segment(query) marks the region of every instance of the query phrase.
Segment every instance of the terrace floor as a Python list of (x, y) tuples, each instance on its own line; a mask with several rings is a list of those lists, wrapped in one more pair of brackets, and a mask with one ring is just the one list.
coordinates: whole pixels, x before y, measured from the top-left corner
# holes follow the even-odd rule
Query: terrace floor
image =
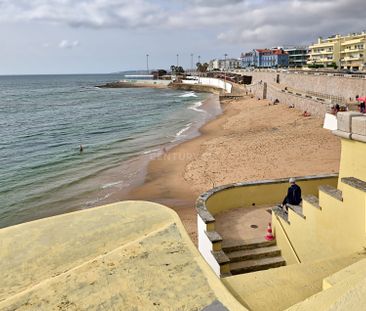
[(269, 222), (271, 222), (270, 206), (255, 207), (243, 208), (239, 208), (231, 210), (215, 215), (216, 222), (215, 224), (217, 232), (222, 236), (224, 243), (231, 243), (245, 240), (262, 239), (264, 240), (267, 233), (267, 227)]

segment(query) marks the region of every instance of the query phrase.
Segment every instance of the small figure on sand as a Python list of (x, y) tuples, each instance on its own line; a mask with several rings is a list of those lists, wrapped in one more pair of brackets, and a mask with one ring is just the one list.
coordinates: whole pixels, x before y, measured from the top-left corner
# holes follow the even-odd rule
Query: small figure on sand
[(304, 110), (303, 116), (306, 117), (310, 117), (311, 115), (309, 112), (305, 111)]
[(290, 178), (289, 180), (290, 186), (288, 189), (287, 195), (286, 196), (283, 201), (282, 206), (282, 207), (286, 212), (288, 211), (288, 207), (287, 204), (295, 205), (299, 205), (300, 204), (302, 200), (301, 195), (301, 189), (296, 183), (296, 179), (294, 178)]
[(80, 143), (79, 152), (82, 153), (83, 151), (83, 147)]

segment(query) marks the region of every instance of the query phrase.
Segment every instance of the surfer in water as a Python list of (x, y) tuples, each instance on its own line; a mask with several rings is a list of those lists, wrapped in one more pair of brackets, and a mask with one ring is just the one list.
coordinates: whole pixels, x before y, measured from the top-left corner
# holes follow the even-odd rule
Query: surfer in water
[(79, 150), (81, 154), (83, 151), (83, 146), (80, 144)]

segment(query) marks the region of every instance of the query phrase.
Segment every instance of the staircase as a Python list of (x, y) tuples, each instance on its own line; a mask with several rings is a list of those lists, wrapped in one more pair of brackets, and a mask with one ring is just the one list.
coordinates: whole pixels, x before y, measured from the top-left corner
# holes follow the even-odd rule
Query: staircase
[(300, 262), (309, 262), (324, 258), (345, 255), (362, 250), (365, 244), (364, 240), (365, 226), (365, 216), (364, 212), (366, 199), (366, 183), (362, 180), (352, 177), (344, 177), (340, 178), (338, 188), (333, 187), (329, 185), (323, 185), (319, 186), (319, 196), (309, 195), (305, 195), (303, 198), (302, 206), (296, 206), (290, 205), (288, 213), (284, 213), (281, 208), (276, 207), (272, 209), (275, 216), (273, 220), (278, 241), (290, 241), (287, 243), (280, 242), (279, 246), (281, 249), (288, 248), (286, 254), (292, 254), (292, 258), (285, 258), (289, 264)]
[(276, 241), (266, 241), (262, 239), (255, 239), (238, 242), (223, 242), (223, 250), (229, 259), (230, 261), (230, 271), (232, 275), (234, 275), (246, 273), (284, 266), (286, 264), (284, 259), (281, 256), (281, 251), (276, 245)]

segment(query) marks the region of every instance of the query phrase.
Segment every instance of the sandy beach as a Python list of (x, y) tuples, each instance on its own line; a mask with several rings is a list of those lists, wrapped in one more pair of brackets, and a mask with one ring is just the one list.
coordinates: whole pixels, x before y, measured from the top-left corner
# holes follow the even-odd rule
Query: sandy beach
[(284, 105), (269, 105), (269, 101), (247, 98), (235, 100), (226, 100), (221, 103), (223, 114), (203, 126), (200, 130), (201, 136), (181, 144), (149, 163), (147, 176), (144, 184), (130, 192), (127, 196), (123, 195), (117, 199), (134, 199), (154, 201), (168, 206), (177, 211), (193, 241), (196, 243), (196, 215), (194, 204), (199, 194), (213, 187), (235, 182), (320, 174), (337, 172), (340, 158), (340, 140), (330, 132), (322, 128), (322, 119), (311, 116), (303, 117), (301, 111), (289, 108)]

